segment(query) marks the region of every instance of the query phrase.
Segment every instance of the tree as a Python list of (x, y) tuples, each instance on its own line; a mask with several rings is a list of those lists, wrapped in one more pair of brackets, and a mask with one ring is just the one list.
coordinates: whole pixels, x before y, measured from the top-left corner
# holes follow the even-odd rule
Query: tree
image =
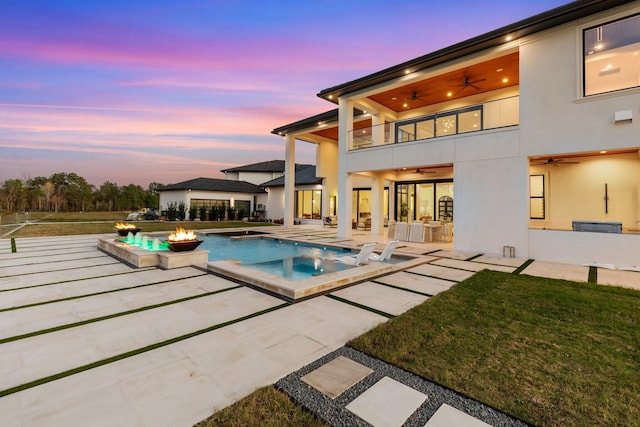
[(109, 181), (105, 181), (100, 187), (97, 193), (97, 199), (103, 207), (110, 211), (115, 210), (117, 205), (120, 189), (118, 185)]
[(145, 190), (139, 185), (130, 184), (121, 188), (120, 195), (118, 200), (118, 204), (121, 208), (125, 209), (129, 209), (132, 211), (136, 211), (144, 205), (145, 201)]
[(23, 211), (26, 209), (27, 199), (27, 188), (21, 179), (10, 179), (5, 181), (2, 190), (2, 194), (3, 204), (6, 209), (10, 211), (14, 210), (19, 211)]

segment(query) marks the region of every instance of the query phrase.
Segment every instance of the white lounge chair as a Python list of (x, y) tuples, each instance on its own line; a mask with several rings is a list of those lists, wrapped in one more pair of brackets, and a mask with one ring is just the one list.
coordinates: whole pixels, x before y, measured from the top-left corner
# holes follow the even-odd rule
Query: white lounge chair
[(369, 255), (369, 260), (378, 261), (384, 261), (390, 259), (393, 252), (397, 246), (400, 242), (397, 240), (392, 240), (394, 241), (389, 241), (380, 255), (373, 253)]
[(369, 256), (372, 254), (376, 244), (374, 243), (370, 243), (368, 244), (364, 244), (358, 254), (354, 256), (352, 255), (347, 255), (331, 259), (334, 261), (340, 262), (345, 264), (352, 265), (356, 266), (369, 259)]

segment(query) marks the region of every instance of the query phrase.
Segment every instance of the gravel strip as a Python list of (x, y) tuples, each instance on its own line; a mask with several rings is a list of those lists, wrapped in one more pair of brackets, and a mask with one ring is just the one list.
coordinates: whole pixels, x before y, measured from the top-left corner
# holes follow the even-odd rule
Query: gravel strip
[[(325, 421), (335, 427), (346, 426), (371, 426), (345, 408), (348, 404), (381, 379), (386, 376), (426, 394), (428, 398), (403, 425), (404, 427), (415, 426), (424, 426), (441, 405), (445, 403), (495, 427), (508, 426), (527, 426), (529, 425), (491, 407), (401, 369), (369, 356), (350, 347), (344, 346), (278, 381), (275, 387), (290, 396), (293, 400), (312, 412)], [(372, 369), (374, 372), (333, 400), (300, 380), (301, 377), (313, 371), (341, 355)]]

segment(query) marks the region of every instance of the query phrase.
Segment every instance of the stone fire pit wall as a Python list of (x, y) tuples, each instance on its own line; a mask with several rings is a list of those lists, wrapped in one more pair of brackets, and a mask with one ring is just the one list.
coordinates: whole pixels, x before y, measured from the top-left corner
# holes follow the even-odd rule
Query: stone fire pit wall
[(178, 252), (164, 251), (148, 251), (115, 239), (112, 237), (102, 237), (98, 239), (98, 249), (123, 262), (137, 268), (150, 267), (157, 267), (165, 269), (170, 269), (188, 266), (194, 266), (206, 268), (209, 250), (195, 249), (191, 251)]

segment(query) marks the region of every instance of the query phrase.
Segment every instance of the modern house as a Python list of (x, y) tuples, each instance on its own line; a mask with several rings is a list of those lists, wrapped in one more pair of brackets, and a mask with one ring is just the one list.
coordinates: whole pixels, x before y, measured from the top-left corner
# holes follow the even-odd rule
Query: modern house
[[(294, 217), (304, 224), (321, 224), (321, 209), (324, 191), (323, 178), (316, 176), (316, 168), (312, 165), (302, 165), (297, 170), (295, 174), (294, 213)], [(273, 180), (260, 184), (268, 193), (266, 209), (276, 219), (284, 218), (285, 214), (284, 193), (285, 182), (284, 175)], [(329, 214), (335, 215), (335, 203), (329, 206)]]
[(266, 203), (267, 194), (264, 189), (257, 185), (244, 181), (238, 181), (222, 179), (206, 178), (202, 177), (174, 184), (170, 184), (158, 190), (160, 195), (160, 207), (161, 211), (167, 210), (171, 203), (179, 204), (183, 203), (187, 212), (192, 207), (199, 209), (202, 205), (209, 211), (212, 206), (224, 206), (225, 211), (231, 208), (238, 212), (242, 212), (242, 216), (248, 216), (263, 210)]
[[(280, 219), (284, 217), (284, 200), (283, 193), (285, 165), (285, 160), (273, 160), (222, 170), (226, 179), (198, 178), (168, 185), (158, 190), (160, 195), (160, 210), (166, 210), (171, 202), (177, 204), (183, 203), (187, 212), (191, 206), (199, 209), (202, 205), (209, 210), (213, 205), (223, 206), (227, 209), (232, 208), (238, 212), (242, 211), (244, 216), (255, 216), (265, 219)], [(305, 164), (296, 164), (296, 193), (300, 203), (298, 218), (311, 219), (315, 212), (313, 206), (320, 206), (320, 202), (315, 200), (317, 190), (321, 192), (323, 179), (315, 176), (315, 166)]]
[(296, 214), (294, 173), (296, 140), (317, 144), (316, 173), (324, 178), (321, 217), (337, 211), (339, 237), (350, 237), (353, 223), (365, 215), (371, 219), (371, 234), (384, 234), (385, 220), (416, 221), (429, 219), (453, 221), (453, 249), (502, 255), (504, 248), (513, 248), (517, 257), (573, 263), (606, 263), (640, 267), (640, 1), (602, 0), (579, 0), (389, 68), (320, 91), (317, 96), (338, 105), (336, 109), (273, 129), (285, 139), (286, 170), (284, 179), (285, 225), (291, 225)]

